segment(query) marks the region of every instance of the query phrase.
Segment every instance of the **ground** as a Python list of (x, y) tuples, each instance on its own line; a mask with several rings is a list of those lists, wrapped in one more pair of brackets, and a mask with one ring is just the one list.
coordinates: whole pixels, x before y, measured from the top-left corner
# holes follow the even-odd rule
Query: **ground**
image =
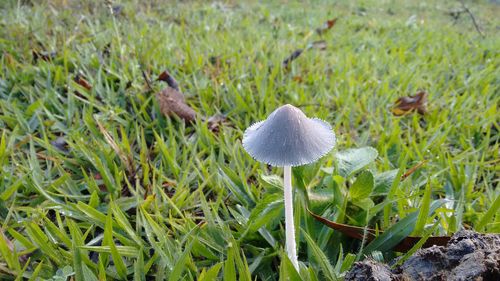
[[(446, 236), (465, 228), (486, 233), (500, 233), (499, 146), (500, 62), (499, 5), (493, 1), (275, 1), (271, 3), (228, 1), (221, 2), (107, 1), (23, 1), (7, 0), (0, 2), (0, 254), (0, 280), (68, 280), (280, 280), (340, 280), (355, 261), (368, 257), (385, 262), (400, 254), (390, 251), (402, 234), (418, 237)], [(296, 273), (283, 252), (284, 245), (281, 170), (254, 161), (240, 145), (244, 130), (283, 104), (294, 104), (309, 116), (320, 118), (331, 124), (338, 138), (335, 150), (314, 164), (293, 169), (301, 273)], [(386, 235), (370, 244), (348, 237), (312, 219), (306, 208), (334, 222), (386, 230)], [(180, 103), (193, 115), (167, 114), (157, 92), (174, 85), (166, 72), (179, 84)], [(396, 100), (421, 93), (426, 97), (419, 110), (406, 112)], [(292, 53), (300, 56), (285, 63)]]

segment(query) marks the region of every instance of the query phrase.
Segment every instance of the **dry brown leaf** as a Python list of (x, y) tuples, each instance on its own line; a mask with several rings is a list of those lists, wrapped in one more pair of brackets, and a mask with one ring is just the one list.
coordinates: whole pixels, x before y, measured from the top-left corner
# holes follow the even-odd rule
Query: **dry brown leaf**
[(84, 88), (90, 91), (92, 88), (92, 87), (88, 81), (82, 76), (84, 75), (78, 74), (77, 74), (74, 79), (75, 82)]
[(184, 95), (175, 89), (171, 87), (167, 87), (156, 95), (160, 108), (161, 112), (167, 117), (171, 116), (175, 114), (176, 115), (187, 122), (193, 122), (196, 118), (196, 113), (190, 106), (185, 103)]
[(310, 48), (318, 49), (319, 50), (326, 50), (327, 48), (327, 42), (324, 40), (318, 40), (320, 41), (315, 41), (310, 44), (309, 47)]
[(212, 116), (207, 120), (208, 125), (208, 129), (213, 132), (216, 133), (220, 132), (220, 128), (225, 125), (228, 125), (229, 123), (226, 116), (221, 114), (217, 114)]
[[(342, 233), (354, 239), (363, 240), (366, 231), (366, 241), (369, 242), (376, 238), (377, 232), (380, 236), (384, 231), (378, 231), (374, 229), (365, 228), (348, 225), (334, 222), (315, 214), (308, 210), (308, 211), (315, 219), (329, 227)], [(399, 244), (394, 247), (393, 250), (399, 252), (406, 252), (410, 250), (422, 237), (418, 237), (408, 236), (402, 240)], [(441, 246), (445, 246), (451, 238), (450, 236), (430, 236), (422, 246), (422, 248), (426, 248), (431, 247), (434, 245)]]
[(282, 66), (286, 68), (288, 67), (290, 63), (296, 59), (302, 54), (303, 50), (304, 49), (297, 49), (288, 57), (282, 62)]
[(336, 23), (338, 19), (339, 18), (334, 18), (334, 19), (326, 21), (322, 26), (316, 29), (316, 32), (321, 35), (323, 34), (332, 28)]
[(428, 94), (424, 91), (420, 91), (413, 96), (403, 97), (399, 98), (395, 103), (395, 104), (391, 110), (395, 116), (400, 116), (405, 115), (414, 111), (416, 111), (420, 114), (423, 115), (427, 113), (427, 100)]
[(170, 74), (167, 70), (165, 70), (159, 75), (157, 80), (163, 81), (167, 83), (170, 87), (178, 91), (179, 91), (179, 86), (177, 82)]

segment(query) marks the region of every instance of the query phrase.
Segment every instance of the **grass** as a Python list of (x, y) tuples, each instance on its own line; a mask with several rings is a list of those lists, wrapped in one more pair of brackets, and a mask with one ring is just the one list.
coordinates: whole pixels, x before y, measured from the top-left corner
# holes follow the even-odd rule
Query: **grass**
[[(0, 22), (0, 218), (0, 279), (5, 280), (278, 280), (337, 280), (352, 264), (368, 255), (387, 260), (396, 254), (380, 246), (394, 243), (393, 238), (368, 245), (344, 236), (311, 219), (306, 207), (336, 222), (381, 228), (395, 234), (446, 235), (465, 228), (483, 232), (500, 232), (499, 145), (500, 64), (498, 31), (500, 6), (486, 1), (466, 2), (486, 36), (481, 37), (465, 13), (456, 21), (445, 13), (461, 7), (458, 1), (385, 1), (286, 3), (173, 3), (128, 1), (115, 5), (115, 16), (104, 1), (8, 1), (2, 2)], [(332, 124), (339, 140), (335, 150), (315, 164), (293, 169), (301, 272), (297, 273), (284, 254), (284, 227), (280, 170), (253, 161), (242, 148), (241, 139), (244, 129), (287, 102), (299, 106), (307, 115), (321, 118)], [(210, 131), (202, 119), (189, 126), (177, 118), (162, 117), (154, 95), (166, 85), (152, 81), (148, 89), (142, 72), (152, 80), (166, 69), (177, 79), (189, 105), (201, 115), (225, 114), (232, 125), (221, 126), (219, 134)], [(395, 118), (389, 109), (398, 97), (412, 95), (422, 88), (429, 93), (429, 112), (424, 116), (413, 114)], [(294, 51), (316, 40), (326, 40), (327, 50), (309, 49), (284, 70), (280, 63)], [(341, 159), (358, 147), (375, 147), (376, 155), (364, 148), (353, 152), (362, 153), (360, 168), (348, 172)], [(313, 30), (334, 17), (340, 17), (336, 25), (321, 37)], [(403, 181), (398, 180), (409, 168), (423, 161), (428, 162)], [(87, 89), (73, 80), (80, 73), (93, 88)], [(33, 51), (53, 58), (34, 60)], [(368, 185), (372, 192), (362, 191)]]

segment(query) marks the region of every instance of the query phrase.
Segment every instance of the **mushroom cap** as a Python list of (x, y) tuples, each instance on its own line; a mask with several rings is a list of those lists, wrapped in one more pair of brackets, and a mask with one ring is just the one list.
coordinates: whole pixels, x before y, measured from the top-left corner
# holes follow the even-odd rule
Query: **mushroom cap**
[(330, 125), (322, 120), (315, 118), (308, 118), (300, 109), (288, 104), (278, 108), (265, 120), (254, 124), (245, 131), (242, 142), (245, 149), (253, 158), (260, 162), (266, 163), (272, 166), (298, 166), (308, 164), (314, 162), (326, 154), (334, 147), (336, 140), (335, 135)]

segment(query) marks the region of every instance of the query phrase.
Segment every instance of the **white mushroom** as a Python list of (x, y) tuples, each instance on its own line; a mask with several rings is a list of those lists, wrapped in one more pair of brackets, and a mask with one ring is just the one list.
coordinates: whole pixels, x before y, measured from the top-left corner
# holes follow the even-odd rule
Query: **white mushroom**
[(286, 245), (287, 255), (297, 270), (299, 270), (295, 237), (295, 229), (293, 219), (293, 195), (291, 181), (291, 167), (308, 164), (314, 162), (326, 154), (334, 147), (336, 139), (333, 131), (329, 124), (319, 119), (313, 118), (308, 118), (300, 109), (288, 104), (277, 109), (265, 120), (254, 124), (245, 131), (243, 139), (243, 146), (248, 153), (257, 161), (266, 163), (272, 166), (284, 167), (284, 188), (285, 210)]

